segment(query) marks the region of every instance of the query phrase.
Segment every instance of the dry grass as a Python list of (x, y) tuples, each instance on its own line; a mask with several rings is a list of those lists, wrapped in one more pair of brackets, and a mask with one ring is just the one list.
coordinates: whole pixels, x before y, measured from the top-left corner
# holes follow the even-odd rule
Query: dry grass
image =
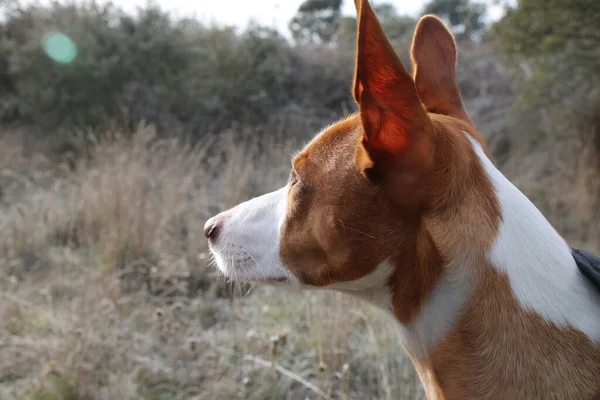
[(264, 140), (228, 135), (194, 148), (171, 139), (155, 140), (150, 129), (142, 129), (131, 138), (110, 137), (97, 142), (74, 170), (53, 164), (42, 158), (25, 159), (19, 142), (8, 136), (1, 137), (3, 202), (0, 217), (0, 399), (234, 399), (376, 398), (381, 399), (414, 398), (419, 386), (410, 364), (399, 348), (392, 322), (377, 310), (346, 296), (322, 293), (293, 293), (273, 288), (256, 288), (259, 293), (248, 295), (249, 288), (234, 288), (216, 277), (212, 268), (207, 268), (206, 244), (201, 231), (205, 219), (213, 212), (280, 185), (288, 177), (290, 152), (299, 144), (292, 141), (276, 146)]
[[(142, 128), (131, 137), (110, 136), (94, 141), (78, 164), (61, 166), (24, 147), (19, 135), (0, 135), (0, 399), (306, 399), (415, 399), (424, 397), (412, 367), (399, 346), (393, 322), (379, 311), (350, 297), (329, 293), (293, 293), (275, 288), (234, 287), (216, 276), (214, 268), (208, 268), (207, 246), (201, 231), (205, 219), (216, 212), (282, 184), (289, 174), (289, 157), (301, 142), (264, 134), (260, 140), (253, 132), (227, 133), (193, 147), (172, 139), (156, 140), (152, 129)], [(542, 123), (537, 144), (517, 131), (507, 139), (510, 143), (502, 169), (535, 202), (569, 240), (594, 250), (600, 250), (599, 211), (598, 148), (588, 141), (598, 137), (597, 114), (592, 113), (576, 134), (554, 137)], [(294, 129), (310, 131), (295, 120)], [(279, 131), (289, 132), (288, 126), (281, 124)]]

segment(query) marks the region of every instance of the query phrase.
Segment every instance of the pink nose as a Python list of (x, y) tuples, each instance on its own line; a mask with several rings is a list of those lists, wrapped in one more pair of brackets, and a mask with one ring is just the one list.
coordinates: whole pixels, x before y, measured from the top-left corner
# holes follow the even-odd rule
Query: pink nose
[(223, 224), (226, 219), (226, 215), (222, 213), (207, 220), (204, 226), (204, 233), (206, 237), (210, 240), (215, 240), (219, 234), (222, 229)]

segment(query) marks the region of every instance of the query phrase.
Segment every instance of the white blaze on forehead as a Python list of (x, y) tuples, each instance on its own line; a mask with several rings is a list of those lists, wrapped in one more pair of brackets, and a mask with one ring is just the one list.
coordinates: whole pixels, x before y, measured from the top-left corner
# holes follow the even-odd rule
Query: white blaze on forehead
[(491, 264), (499, 271), (508, 276), (513, 294), (524, 309), (535, 312), (548, 321), (562, 327), (572, 327), (582, 332), (594, 341), (600, 341), (600, 296), (586, 278), (580, 273), (567, 244), (530, 200), (513, 185), (489, 160), (478, 143), (467, 134), (470, 141), (493, 185), (501, 210), (502, 218), (499, 233), (489, 257)]

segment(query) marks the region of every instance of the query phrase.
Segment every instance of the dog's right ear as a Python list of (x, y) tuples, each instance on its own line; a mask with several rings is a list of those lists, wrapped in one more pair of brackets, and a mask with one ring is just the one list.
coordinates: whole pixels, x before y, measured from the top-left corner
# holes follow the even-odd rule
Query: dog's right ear
[(421, 18), (416, 26), (411, 49), (411, 57), (414, 70), (414, 80), (420, 97), (429, 112), (451, 116), (473, 125), (468, 116), (463, 105), (456, 79), (457, 49), (453, 35), (444, 25), (440, 19), (433, 15), (426, 15)]

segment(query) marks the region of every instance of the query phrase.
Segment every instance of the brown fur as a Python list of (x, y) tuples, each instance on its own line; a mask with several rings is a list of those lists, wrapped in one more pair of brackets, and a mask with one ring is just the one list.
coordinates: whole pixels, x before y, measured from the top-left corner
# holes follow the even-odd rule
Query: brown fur
[(600, 349), (578, 332), (548, 324), (537, 315), (522, 309), (513, 296), (506, 276), (499, 275), (487, 262), (486, 257), (497, 235), (501, 214), (492, 186), (464, 133), (470, 134), (485, 147), (485, 143), (464, 110), (456, 81), (456, 45), (451, 35), (437, 18), (427, 15), (418, 24), (412, 48), (412, 59), (415, 66), (414, 80), (408, 74), (389, 45), (367, 1), (357, 1), (359, 23), (354, 93), (361, 112), (334, 125), (313, 140), (294, 160), (294, 170), (289, 189), (289, 209), (281, 244), (281, 256), (303, 283), (319, 286), (362, 278), (386, 260), (392, 263), (394, 271), (388, 283), (392, 294), (392, 308), (399, 322), (406, 325), (413, 321), (431, 294), (449, 260), (462, 260), (469, 266), (475, 287), (465, 311), (450, 332), (435, 349), (422, 358), (411, 356), (431, 399), (590, 399), (598, 392), (600, 367)]
[(464, 109), (458, 86), (455, 79), (457, 60), (457, 51), (454, 39), (447, 31), (439, 19), (431, 14), (420, 19), (416, 28), (411, 49), (411, 58), (414, 68), (414, 80), (421, 100), (429, 112), (451, 116), (464, 121), (472, 125), (471, 121)]
[(321, 134), (295, 158), (292, 183), (289, 188), (289, 209), (281, 245), (281, 253), (286, 263), (306, 283), (318, 286), (357, 279), (371, 272), (384, 261), (391, 260), (396, 268), (390, 283), (393, 288), (393, 304), (402, 323), (409, 323), (435, 285), (447, 260), (455, 258), (455, 253), (469, 249), (479, 249), (478, 256), (490, 247), (496, 232), (499, 213), (492, 188), (466, 138), (460, 129), (469, 129), (467, 125), (444, 116), (431, 115), (435, 141), (434, 167), (427, 181), (421, 182), (428, 199), (418, 210), (411, 207), (398, 207), (397, 202), (390, 198), (384, 186), (373, 183), (361, 175), (353, 157), (355, 146), (361, 140), (362, 132), (360, 121), (356, 115), (337, 123)]
[(419, 314), (450, 263), (468, 276), (472, 292), (461, 315), (436, 347), (411, 356), (430, 399), (448, 400), (467, 399), (593, 399), (600, 385), (600, 347), (573, 329), (563, 329), (520, 307), (512, 293), (508, 279), (488, 264), (487, 256), (497, 236), (502, 215), (493, 187), (465, 133), (477, 139), (486, 152), (485, 143), (464, 110), (456, 81), (456, 45), (452, 36), (437, 18), (427, 15), (418, 23), (412, 48), (415, 77), (410, 76), (393, 51), (367, 1), (355, 0), (359, 17), (354, 93), (360, 112), (335, 124), (314, 139), (294, 160), (294, 167), (288, 188), (288, 209), (281, 236), (280, 254), (286, 266), (305, 284), (321, 287), (362, 278), (387, 261), (394, 269), (387, 284), (391, 293), (391, 308), (400, 324), (409, 326)]
[(591, 343), (585, 335), (572, 329), (562, 329), (552, 325), (536, 314), (523, 310), (513, 297), (507, 277), (495, 272), (490, 265), (482, 265), (483, 273), (465, 312), (447, 337), (426, 359), (415, 361), (420, 370), (428, 370), (434, 378), (428, 388), (429, 399), (524, 399), (555, 399), (590, 400), (597, 394), (600, 386), (600, 347)]

